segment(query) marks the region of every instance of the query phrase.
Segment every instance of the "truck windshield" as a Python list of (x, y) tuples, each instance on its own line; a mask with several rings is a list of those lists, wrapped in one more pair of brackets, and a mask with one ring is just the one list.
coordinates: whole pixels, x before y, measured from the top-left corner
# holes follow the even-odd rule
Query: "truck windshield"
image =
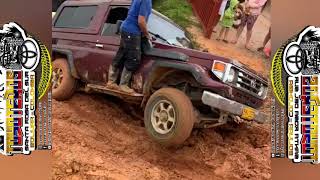
[[(153, 11), (149, 18), (148, 23), (148, 30), (153, 34), (155, 34), (163, 38), (157, 38), (157, 41), (164, 43), (168, 43), (175, 45), (186, 47), (190, 47), (190, 40), (186, 37), (185, 32), (184, 30), (183, 30), (176, 24), (165, 16), (158, 12), (154, 10)], [(166, 41), (161, 40), (164, 38)]]

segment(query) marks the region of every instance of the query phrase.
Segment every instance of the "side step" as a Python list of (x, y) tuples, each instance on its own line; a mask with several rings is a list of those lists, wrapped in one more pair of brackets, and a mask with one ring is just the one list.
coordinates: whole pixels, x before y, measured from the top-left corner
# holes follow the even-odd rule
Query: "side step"
[(143, 97), (143, 94), (136, 93), (132, 94), (130, 94), (120, 91), (121, 90), (110, 89), (105, 86), (101, 85), (92, 84), (88, 84), (87, 83), (86, 88), (90, 88), (88, 89), (91, 90), (102, 93), (107, 94), (118, 97), (122, 99), (128, 100), (131, 101), (142, 101)]

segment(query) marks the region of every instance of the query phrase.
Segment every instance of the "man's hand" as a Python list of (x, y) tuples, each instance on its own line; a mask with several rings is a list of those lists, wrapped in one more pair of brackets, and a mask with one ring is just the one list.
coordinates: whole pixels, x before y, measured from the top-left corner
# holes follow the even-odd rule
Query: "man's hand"
[(139, 15), (138, 20), (138, 22), (140, 29), (145, 37), (149, 39), (150, 39), (150, 36), (148, 31), (147, 26), (146, 20), (144, 16)]

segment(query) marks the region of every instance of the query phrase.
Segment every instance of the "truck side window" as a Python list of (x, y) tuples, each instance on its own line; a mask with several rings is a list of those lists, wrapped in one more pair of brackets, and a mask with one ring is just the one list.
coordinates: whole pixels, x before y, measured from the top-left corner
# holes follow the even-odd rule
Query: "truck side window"
[(102, 32), (102, 36), (115, 36), (117, 31), (117, 22), (118, 20), (122, 20), (122, 21), (126, 19), (128, 12), (128, 8), (126, 7), (112, 7), (109, 12), (108, 16), (105, 23), (104, 24)]
[(87, 28), (95, 15), (96, 14), (97, 6), (71, 6), (69, 7), (64, 7), (55, 23), (54, 27), (59, 28)]

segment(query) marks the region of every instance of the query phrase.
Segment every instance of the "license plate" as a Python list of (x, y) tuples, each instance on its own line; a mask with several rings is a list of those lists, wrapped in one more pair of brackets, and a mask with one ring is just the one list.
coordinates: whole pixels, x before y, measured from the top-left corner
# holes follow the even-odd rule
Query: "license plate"
[(247, 107), (245, 108), (244, 108), (242, 113), (241, 118), (248, 120), (253, 120), (255, 116), (255, 110), (251, 108)]

